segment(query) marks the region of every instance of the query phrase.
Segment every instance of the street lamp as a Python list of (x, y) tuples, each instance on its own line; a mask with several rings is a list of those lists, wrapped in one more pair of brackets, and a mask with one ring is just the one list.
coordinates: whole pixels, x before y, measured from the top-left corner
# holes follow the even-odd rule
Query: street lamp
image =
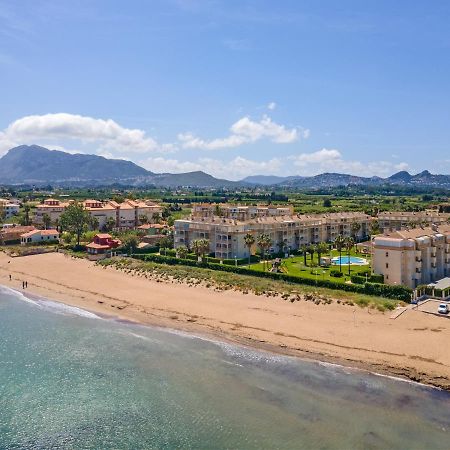
[(237, 256), (236, 255), (234, 256), (235, 260), (235, 267), (237, 267)]

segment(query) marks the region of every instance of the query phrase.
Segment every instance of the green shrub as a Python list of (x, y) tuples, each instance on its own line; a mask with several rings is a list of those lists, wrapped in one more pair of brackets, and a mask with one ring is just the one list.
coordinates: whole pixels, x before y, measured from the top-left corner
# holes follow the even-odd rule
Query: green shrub
[(202, 262), (155, 254), (148, 254), (146, 255), (135, 255), (136, 258), (158, 263), (173, 265), (180, 265), (204, 268), (263, 278), (268, 278), (276, 280), (280, 280), (292, 283), (309, 285), (358, 293), (395, 299), (398, 300), (410, 301), (412, 290), (403, 286), (390, 286), (376, 283), (354, 284), (338, 283), (331, 280), (315, 279), (285, 274), (286, 273), (263, 272), (244, 267), (235, 267), (234, 265), (220, 264), (202, 261)]
[(335, 277), (338, 278), (343, 276), (343, 273), (338, 270), (334, 269), (332, 269), (331, 271), (330, 269), (330, 273), (329, 271), (331, 277)]

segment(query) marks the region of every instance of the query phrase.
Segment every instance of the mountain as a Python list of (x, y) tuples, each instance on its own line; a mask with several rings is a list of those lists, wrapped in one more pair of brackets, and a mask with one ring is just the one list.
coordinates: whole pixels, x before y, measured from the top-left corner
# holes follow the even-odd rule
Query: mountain
[(141, 167), (130, 161), (110, 159), (95, 155), (79, 154), (73, 154), (56, 150), (51, 150), (35, 145), (22, 145), (11, 149), (0, 159), (0, 182), (4, 184), (58, 184), (71, 186), (112, 184), (119, 183), (139, 186), (150, 185), (165, 187), (191, 186), (196, 187), (219, 187), (236, 186), (236, 182), (217, 179), (201, 171), (177, 174), (156, 174)]
[(263, 185), (265, 186), (274, 185), (286, 182), (288, 180), (302, 178), (302, 177), (293, 176), (291, 177), (286, 177), (267, 175), (257, 175), (255, 176), (249, 176), (241, 180), (241, 182), (247, 183), (255, 185)]
[(17, 182), (24, 183), (69, 181), (104, 180), (132, 179), (139, 177), (151, 175), (152, 173), (129, 161), (110, 159), (95, 155), (77, 154), (71, 154), (61, 151), (51, 150), (35, 145), (29, 146), (23, 145), (10, 150), (0, 160), (0, 181), (5, 182)]
[[(293, 176), (286, 177), (268, 176), (254, 176), (245, 178), (241, 181), (248, 183), (263, 185), (271, 185), (279, 187), (305, 189), (356, 185), (363, 186), (396, 185), (401, 185), (415, 187), (427, 187), (450, 188), (450, 175), (435, 175), (426, 170), (413, 176), (404, 170), (386, 178), (376, 177), (362, 177), (353, 175), (336, 173), (325, 173), (309, 177)], [(274, 180), (274, 183), (269, 183)]]

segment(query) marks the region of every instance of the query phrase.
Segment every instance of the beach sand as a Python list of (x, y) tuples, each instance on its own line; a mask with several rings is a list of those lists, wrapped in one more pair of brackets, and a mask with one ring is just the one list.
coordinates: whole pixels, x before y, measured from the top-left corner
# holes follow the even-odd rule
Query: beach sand
[(219, 292), (203, 286), (191, 286), (181, 283), (159, 282), (135, 275), (127, 274), (110, 267), (104, 268), (86, 260), (72, 258), (61, 253), (52, 253), (23, 257), (11, 258), (0, 252), (0, 284), (22, 291), (22, 281), (28, 281), (27, 292), (103, 314), (141, 323), (162, 326), (207, 335), (281, 353), (310, 358), (407, 378), (450, 390), (450, 319), (409, 309), (394, 320), (390, 318), (391, 312), (382, 313), (374, 310), (335, 303), (316, 305), (310, 301), (287, 302), (279, 298), (245, 294), (231, 290)]

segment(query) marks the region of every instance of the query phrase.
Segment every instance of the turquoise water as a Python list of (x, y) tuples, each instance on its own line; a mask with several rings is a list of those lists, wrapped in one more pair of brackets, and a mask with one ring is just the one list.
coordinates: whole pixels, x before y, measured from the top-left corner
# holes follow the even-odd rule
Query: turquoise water
[(332, 263), (335, 265), (339, 265), (341, 260), (341, 264), (346, 265), (350, 264), (361, 265), (365, 265), (369, 263), (366, 259), (352, 256), (342, 256), (340, 257), (336, 257), (332, 258)]
[(385, 449), (448, 449), (450, 433), (450, 394), (414, 384), (353, 370), (281, 356), (159, 329), (134, 325), (98, 318), (92, 314), (52, 302), (28, 300), (13, 292), (0, 289), (0, 449), (224, 449), (228, 448), (257, 449)]

